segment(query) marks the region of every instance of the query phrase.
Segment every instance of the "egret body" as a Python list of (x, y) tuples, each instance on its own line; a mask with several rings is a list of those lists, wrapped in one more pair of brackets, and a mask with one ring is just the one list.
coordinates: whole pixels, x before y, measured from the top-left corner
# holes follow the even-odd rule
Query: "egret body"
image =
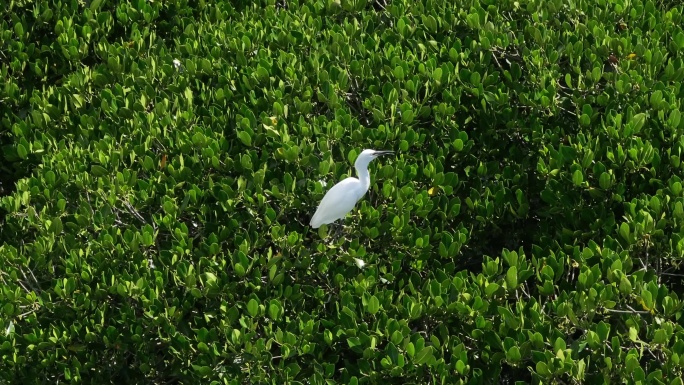
[(379, 156), (394, 153), (391, 151), (380, 151), (365, 149), (359, 155), (354, 163), (358, 178), (349, 177), (341, 181), (332, 187), (324, 196), (310, 222), (311, 228), (318, 228), (322, 225), (332, 223), (339, 219), (343, 218), (353, 209), (356, 204), (365, 194), (368, 190), (370, 185), (370, 176), (368, 170), (368, 166), (371, 161)]

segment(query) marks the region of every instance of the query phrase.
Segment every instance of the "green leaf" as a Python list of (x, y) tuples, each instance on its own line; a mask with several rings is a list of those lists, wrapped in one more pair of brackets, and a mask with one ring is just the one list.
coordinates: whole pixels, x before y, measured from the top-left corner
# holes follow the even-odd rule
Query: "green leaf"
[(414, 114), (412, 110), (405, 110), (407, 111), (403, 111), (401, 116), (402, 118), (402, 123), (407, 125), (410, 124), (414, 121)]
[(456, 369), (458, 373), (462, 375), (465, 374), (466, 369), (466, 365), (462, 360), (458, 360), (456, 363)]
[[(659, 109), (661, 103), (663, 99), (662, 91), (658, 90), (657, 90), (652, 93), (649, 101), (652, 108), (657, 109)], [(635, 128), (635, 132), (638, 132), (637, 128), (636, 130)], [(637, 117), (636, 115), (635, 118)]]
[(352, 163), (354, 162), (357, 156), (358, 155), (356, 150), (355, 149), (351, 149), (348, 153), (347, 157), (349, 162)]
[(629, 334), (629, 339), (634, 342), (639, 341), (638, 332), (636, 328), (634, 327), (630, 327), (629, 329), (628, 336)]
[(506, 352), (506, 359), (511, 362), (516, 362), (520, 361), (522, 357), (519, 349), (518, 346), (511, 346)]
[(242, 264), (238, 262), (239, 263), (235, 263), (234, 268), (235, 273), (240, 277), (244, 277), (246, 273), (246, 269), (245, 268)]
[(436, 280), (431, 280), (430, 283), (429, 288), (430, 296), (435, 297), (437, 297), (441, 295), (441, 284)]
[(677, 109), (676, 108), (671, 111), (669, 116), (667, 120), (667, 123), (671, 129), (676, 129), (679, 127), (681, 120), (681, 112)]
[(438, 85), (439, 83), (440, 85), (443, 74), (443, 73), (442, 69), (438, 67), (438, 68), (435, 69), (432, 74), (432, 78)]
[(249, 154), (243, 154), (241, 157), (241, 163), (242, 167), (248, 170), (252, 170), (253, 169), (253, 165), (252, 160)]
[(164, 202), (163, 207), (164, 211), (169, 214), (174, 214), (176, 211), (177, 207), (172, 200), (168, 200)]
[(610, 326), (606, 323), (602, 321), (600, 322), (599, 322), (596, 328), (596, 332), (599, 337), (601, 342), (603, 342), (607, 341), (610, 331)]
[(206, 144), (206, 139), (205, 135), (199, 132), (196, 132), (192, 137), (193, 144), (197, 146), (202, 146)]
[(660, 214), (662, 208), (660, 200), (657, 196), (652, 196), (649, 202), (649, 207), (653, 210), (655, 211), (656, 215)]
[(327, 329), (326, 329), (323, 334), (324, 340), (327, 343), (325, 344), (331, 345), (333, 341), (333, 335), (331, 331)]
[(403, 80), (405, 76), (403, 69), (401, 66), (397, 66), (394, 70), (394, 76), (399, 80)]
[(16, 36), (20, 38), (20, 39), (23, 37), (24, 33), (23, 24), (22, 26), (21, 22), (19, 22), (15, 24), (14, 28)]
[(153, 159), (149, 156), (145, 156), (144, 160), (143, 161), (143, 167), (144, 167), (146, 171), (151, 171), (155, 168)]
[(646, 114), (644, 113), (639, 113), (632, 117), (633, 131), (634, 133), (638, 133), (644, 125), (646, 120)]
[(508, 270), (506, 274), (506, 283), (507, 287), (509, 290), (513, 290), (517, 288), (518, 284), (517, 267), (515, 266), (511, 266)]
[(425, 13), (423, 16), (422, 14), (422, 19), (423, 23), (427, 29), (430, 33), (436, 33), (437, 31), (437, 22), (435, 18), (431, 15), (427, 15), (426, 17)]
[(680, 30), (674, 37), (673, 39), (677, 45), (678, 49), (680, 50), (684, 50), (684, 32), (683, 32)]
[(60, 218), (54, 218), (51, 222), (50, 227), (50, 229), (49, 227), (51, 233), (57, 235), (61, 234), (63, 230), (63, 226), (62, 222)]
[(609, 189), (612, 185), (612, 180), (610, 174), (606, 172), (603, 172), (600, 176), (599, 180), (599, 184), (601, 188), (605, 190)]
[(559, 148), (559, 152), (560, 152), (562, 156), (564, 161), (568, 162), (572, 162), (576, 160), (578, 155), (577, 151), (574, 147), (570, 146), (561, 145)]
[(259, 308), (259, 304), (258, 301), (253, 298), (251, 298), (247, 305), (247, 309), (250, 316), (255, 317), (258, 313)]
[(481, 83), (481, 76), (479, 72), (472, 72), (470, 76), (470, 82), (476, 87), (478, 87)]
[(206, 366), (192, 365), (193, 369), (194, 370), (201, 376), (209, 376), (213, 371), (212, 367)]
[(98, 165), (92, 165), (91, 168), (91, 174), (96, 177), (100, 177), (108, 174), (107, 170), (103, 167)]
[(379, 311), (380, 307), (380, 303), (377, 297), (373, 295), (368, 301), (367, 307), (367, 311), (371, 314), (374, 315)]
[(273, 320), (279, 320), (280, 316), (282, 313), (282, 306), (279, 301), (274, 299), (270, 301), (268, 309), (269, 317)]
[(93, 0), (90, 4), (90, 10), (94, 11), (98, 9), (100, 6), (103, 0)]
[(544, 377), (548, 377), (552, 374), (548, 368), (548, 367), (545, 362), (539, 361), (536, 365), (536, 372), (540, 375)]
[(580, 124), (585, 127), (587, 127), (591, 125), (591, 117), (586, 114), (582, 114), (580, 117)]
[(662, 345), (667, 343), (668, 339), (666, 331), (662, 329), (658, 329), (655, 333), (652, 341), (657, 344), (661, 344)]
[(622, 294), (628, 295), (632, 293), (632, 287), (631, 283), (628, 278), (624, 275), (622, 275), (620, 281), (619, 285), (619, 289)]
[(420, 350), (415, 356), (414, 360), (415, 364), (420, 365), (425, 363), (429, 361), (433, 356), (433, 351), (431, 346), (427, 346)]
[(17, 150), (18, 156), (22, 159), (26, 159), (28, 155), (28, 151), (25, 146), (20, 143), (17, 146)]
[(576, 170), (573, 172), (572, 179), (573, 183), (577, 186), (581, 186), (583, 182), (583, 174), (581, 170)]
[(491, 297), (500, 287), (498, 284), (494, 283), (489, 283), (485, 288), (485, 294), (489, 297)]
[(144, 246), (148, 247), (154, 244), (154, 231), (152, 227), (148, 225), (146, 225), (143, 229), (142, 237), (142, 241), (143, 245)]
[(247, 146), (251, 146), (252, 144), (252, 139), (250, 135), (247, 131), (239, 131), (238, 133), (238, 137), (241, 142), (245, 145)]
[(347, 339), (348, 346), (351, 348), (355, 348), (361, 346), (362, 344), (362, 343), (359, 337), (351, 337)]
[(624, 222), (620, 225), (619, 229), (619, 233), (621, 237), (625, 240), (629, 242), (631, 238), (630, 237), (630, 228), (628, 224)]
[(409, 307), (409, 310), (411, 319), (416, 319), (420, 318), (421, 315), (423, 310), (423, 306), (421, 302), (414, 301)]

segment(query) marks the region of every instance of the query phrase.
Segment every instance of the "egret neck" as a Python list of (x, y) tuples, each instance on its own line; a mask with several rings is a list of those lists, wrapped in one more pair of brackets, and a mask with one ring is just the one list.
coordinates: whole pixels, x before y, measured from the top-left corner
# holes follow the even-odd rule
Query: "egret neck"
[(355, 168), (357, 173), (357, 177), (360, 183), (361, 191), (361, 195), (357, 198), (360, 199), (367, 192), (370, 186), (370, 177), (368, 169), (370, 162), (378, 156), (392, 154), (392, 151), (373, 151), (372, 156), (360, 156), (356, 158), (355, 164)]
[(360, 199), (368, 190), (370, 186), (370, 177), (368, 169), (369, 164), (371, 159), (366, 158), (362, 160), (359, 158), (355, 163), (355, 167), (357, 174), (357, 178), (359, 179), (362, 193), (358, 198)]

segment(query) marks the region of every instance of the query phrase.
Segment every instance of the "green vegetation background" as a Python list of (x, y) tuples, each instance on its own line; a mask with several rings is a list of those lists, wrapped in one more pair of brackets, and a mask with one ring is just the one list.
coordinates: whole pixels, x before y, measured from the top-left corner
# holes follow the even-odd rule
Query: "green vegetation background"
[[(684, 45), (683, 6), (677, 1), (609, 0), (389, 0), (385, 2), (346, 0), (227, 2), (191, 1), (12, 0), (0, 2), (0, 190), (0, 383), (405, 384), (502, 383), (624, 383), (683, 384), (682, 263), (684, 255), (684, 191), (682, 186)], [(347, 233), (335, 244), (306, 225), (325, 189), (352, 172), (351, 163), (364, 147), (398, 152), (371, 164), (372, 188), (347, 221)]]

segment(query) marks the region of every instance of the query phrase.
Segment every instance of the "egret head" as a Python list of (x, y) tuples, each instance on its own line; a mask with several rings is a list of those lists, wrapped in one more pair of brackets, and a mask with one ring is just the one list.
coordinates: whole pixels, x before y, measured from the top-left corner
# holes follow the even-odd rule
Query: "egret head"
[(394, 152), (392, 151), (381, 151), (369, 149), (364, 149), (358, 156), (355, 163), (356, 168), (366, 168), (371, 161), (379, 156), (391, 154)]

